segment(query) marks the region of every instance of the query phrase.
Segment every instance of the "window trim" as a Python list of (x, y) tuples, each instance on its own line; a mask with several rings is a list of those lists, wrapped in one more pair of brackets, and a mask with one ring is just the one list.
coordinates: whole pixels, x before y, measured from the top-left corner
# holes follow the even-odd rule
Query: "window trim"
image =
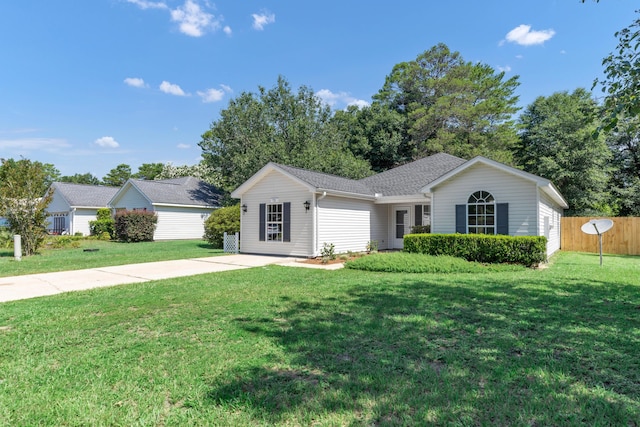
[[(468, 197), (466, 205), (466, 230), (467, 234), (477, 234), (496, 235), (498, 226), (497, 221), (497, 204), (493, 195), (489, 192), (485, 190), (479, 190), (474, 192)], [(487, 224), (489, 219), (492, 219), (491, 224)], [(485, 231), (479, 232), (477, 229), (482, 229)], [(490, 229), (493, 232), (486, 232)], [(490, 207), (492, 212), (488, 212)], [(470, 230), (475, 228), (475, 232)]]
[[(284, 242), (284, 203), (279, 202), (277, 203), (265, 203), (265, 242), (281, 243)], [(270, 225), (280, 226), (274, 231), (269, 232)], [(273, 211), (271, 210), (275, 207), (280, 208)], [(280, 237), (278, 238), (273, 238), (273, 236)]]

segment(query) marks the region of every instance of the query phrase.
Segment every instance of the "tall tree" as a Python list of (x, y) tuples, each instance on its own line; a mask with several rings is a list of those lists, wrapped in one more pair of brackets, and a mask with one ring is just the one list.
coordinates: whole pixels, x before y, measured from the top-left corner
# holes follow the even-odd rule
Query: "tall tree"
[(59, 179), (60, 182), (74, 183), (78, 184), (93, 185), (100, 185), (101, 183), (100, 179), (91, 174), (92, 173), (86, 172), (88, 173), (82, 174), (77, 173), (71, 176), (61, 176)]
[(505, 72), (497, 72), (488, 65), (464, 61), (459, 52), (451, 52), (445, 44), (439, 44), (417, 56), (415, 60), (397, 64), (386, 78), (384, 86), (373, 98), (378, 102), (406, 116), (408, 142), (415, 159), (440, 152), (445, 152), (465, 158), (480, 154), (511, 164), (511, 151), (517, 140), (517, 135), (512, 117), (518, 110), (516, 105), (518, 97), (513, 93), (519, 84), (517, 75), (505, 80)]
[(102, 181), (103, 181), (105, 185), (117, 187), (121, 186), (130, 178), (132, 174), (130, 165), (124, 164), (119, 164), (116, 168), (112, 169), (107, 175), (103, 177)]
[[(637, 18), (630, 26), (615, 33), (619, 40), (616, 51), (604, 58), (602, 63), (605, 68), (605, 78), (594, 80), (594, 87), (600, 85), (603, 93), (605, 93), (604, 109), (607, 113), (602, 126), (605, 131), (614, 130), (620, 118), (626, 117), (632, 119), (640, 116), (640, 76), (640, 18)], [(633, 120), (624, 125), (628, 129), (629, 125), (638, 126)]]
[(640, 216), (640, 128), (639, 124), (640, 118), (620, 119), (612, 132), (607, 135), (607, 141), (612, 153), (611, 165), (613, 170), (612, 191), (615, 197), (615, 205), (617, 209), (617, 214), (621, 216)]
[(233, 190), (270, 161), (356, 178), (365, 176), (371, 172), (367, 161), (356, 158), (348, 149), (345, 142), (338, 138), (337, 129), (330, 124), (331, 112), (309, 88), (301, 86), (295, 94), (284, 77), (279, 77), (276, 86), (270, 89), (259, 87), (258, 94), (244, 92), (237, 98), (230, 101), (228, 107), (221, 111), (219, 120), (212, 123), (209, 130), (202, 135), (202, 140), (199, 144), (202, 149), (205, 162), (220, 174), (223, 188), (227, 191)]
[(26, 256), (35, 254), (43, 242), (46, 234), (47, 217), (45, 210), (52, 199), (53, 192), (45, 192), (52, 181), (52, 172), (51, 165), (25, 159), (16, 161), (12, 159), (2, 160), (0, 166), (0, 215), (6, 218), (13, 233), (21, 236), (22, 244), (22, 254)]
[(164, 167), (164, 163), (143, 163), (138, 169), (138, 170), (135, 174), (131, 175), (132, 178), (146, 180), (154, 180), (162, 171)]
[(348, 148), (356, 157), (367, 160), (374, 171), (379, 172), (389, 169), (406, 162), (412, 158), (412, 151), (406, 142), (407, 138), (406, 129), (406, 117), (394, 110), (384, 107), (379, 102), (362, 108), (351, 106), (344, 110), (335, 112), (332, 122), (340, 134), (339, 138), (347, 142)]
[(564, 92), (555, 93), (548, 97), (539, 97), (519, 116), (522, 128), (520, 141), (515, 154), (518, 162), (526, 171), (549, 179), (556, 184), (570, 206), (569, 214), (574, 215), (611, 214), (609, 203), (610, 197), (607, 191), (610, 177), (609, 161), (611, 154), (602, 135), (594, 139), (593, 135), (598, 125), (598, 106), (586, 90), (579, 88), (572, 93)]
[(162, 171), (153, 179), (158, 180), (162, 180), (183, 177), (190, 176), (194, 177), (218, 187), (221, 185), (221, 178), (218, 172), (210, 167), (203, 161), (194, 165), (184, 165), (176, 166), (171, 163), (164, 164)]

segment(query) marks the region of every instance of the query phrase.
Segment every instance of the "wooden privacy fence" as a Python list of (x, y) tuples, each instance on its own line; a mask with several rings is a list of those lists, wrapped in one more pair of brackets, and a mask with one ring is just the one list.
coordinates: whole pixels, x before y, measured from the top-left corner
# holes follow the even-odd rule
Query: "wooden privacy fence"
[[(603, 238), (603, 252), (613, 254), (636, 255), (640, 255), (640, 217), (609, 217), (614, 223), (612, 229), (602, 234)], [(563, 217), (561, 221), (561, 249), (566, 251), (599, 252), (598, 239), (598, 235), (589, 235), (581, 231), (581, 226), (585, 223), (592, 219), (599, 219), (603, 217)]]

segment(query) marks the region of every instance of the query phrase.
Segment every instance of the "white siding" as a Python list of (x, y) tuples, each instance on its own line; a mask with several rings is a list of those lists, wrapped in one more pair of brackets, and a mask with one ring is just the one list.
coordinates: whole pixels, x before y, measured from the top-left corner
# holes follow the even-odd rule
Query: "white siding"
[(155, 209), (158, 219), (156, 230), (154, 234), (154, 240), (169, 240), (192, 239), (202, 239), (204, 234), (204, 222), (214, 209), (157, 206)]
[(560, 249), (560, 242), (562, 209), (545, 194), (540, 190), (539, 227), (539, 235), (547, 237), (547, 256), (549, 256)]
[(133, 186), (129, 186), (127, 190), (117, 199), (112, 207), (118, 209), (124, 208), (128, 210), (139, 209), (146, 209), (150, 211), (153, 210), (153, 207), (147, 199), (137, 190)]
[(379, 210), (371, 201), (329, 196), (319, 201), (318, 216), (319, 220), (318, 233), (318, 245), (320, 250), (325, 242), (329, 244), (335, 244), (335, 253), (344, 253), (349, 251), (358, 252), (365, 251), (368, 243), (372, 238), (372, 226), (375, 222), (376, 229), (381, 229)]
[(509, 235), (537, 235), (538, 231), (537, 216), (537, 188), (535, 183), (514, 175), (483, 164), (476, 164), (435, 188), (432, 210), (432, 233), (455, 233), (455, 204), (466, 204), (470, 195), (476, 191), (482, 190), (490, 192), (494, 197), (496, 203), (509, 203)]
[(59, 192), (54, 191), (52, 199), (46, 209), (47, 213), (64, 213), (69, 212), (71, 208), (68, 203), (63, 196), (58, 193)]
[(389, 249), (390, 247), (388, 236), (389, 236), (388, 220), (389, 216), (389, 209), (388, 205), (373, 205), (373, 209), (371, 213), (371, 240), (376, 240), (378, 243), (378, 247), (380, 250)]
[[(309, 257), (314, 256), (313, 243), (313, 225), (314, 209), (313, 204), (314, 200), (313, 195), (307, 188), (277, 171), (272, 171), (242, 195), (241, 205), (247, 205), (247, 213), (241, 212), (241, 225), (240, 240), (241, 252), (280, 255)], [(281, 242), (259, 241), (259, 204), (264, 203), (291, 203), (291, 242)], [(304, 206), (304, 201), (309, 201), (312, 205), (308, 212)]]
[(84, 209), (78, 208), (73, 213), (71, 217), (72, 221), (69, 231), (72, 235), (79, 232), (86, 236), (90, 236), (90, 231), (89, 222), (96, 220), (97, 209)]

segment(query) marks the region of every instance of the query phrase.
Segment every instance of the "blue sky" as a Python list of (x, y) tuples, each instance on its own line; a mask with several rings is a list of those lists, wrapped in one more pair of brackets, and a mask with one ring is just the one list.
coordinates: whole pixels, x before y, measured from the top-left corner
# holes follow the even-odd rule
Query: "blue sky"
[(585, 86), (589, 90), (594, 79), (602, 74), (601, 60), (618, 45), (614, 33), (634, 22), (638, 5), (629, 0), (604, 0), (600, 1), (556, 0), (343, 1), (309, 1), (109, 0), (24, 0), (3, 2), (0, 21), (0, 158), (25, 158), (53, 164), (65, 175), (89, 172), (101, 178), (120, 163), (129, 164), (135, 172), (142, 163), (196, 164), (200, 158), (199, 138), (233, 98), (244, 92), (257, 92), (258, 86), (273, 87), (281, 74), (296, 88), (306, 84), (335, 109), (370, 102), (395, 64), (412, 59), (441, 41), (468, 60), (485, 63), (511, 76), (519, 74), (521, 84), (517, 91), (523, 108), (537, 97)]

